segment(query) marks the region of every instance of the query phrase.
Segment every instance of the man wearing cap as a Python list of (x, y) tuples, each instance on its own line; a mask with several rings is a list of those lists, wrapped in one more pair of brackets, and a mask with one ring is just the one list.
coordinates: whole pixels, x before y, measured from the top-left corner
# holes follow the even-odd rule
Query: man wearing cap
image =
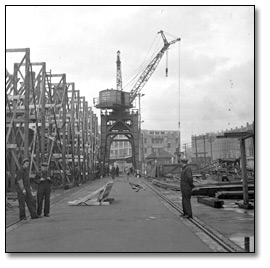
[(50, 207), (50, 200), (51, 186), (52, 180), (51, 182), (50, 174), (48, 170), (48, 164), (46, 163), (42, 163), (41, 166), (41, 172), (36, 175), (36, 183), (38, 184), (37, 191), (37, 213), (40, 217), (42, 213), (43, 200), (45, 199), (44, 210), (44, 215), (45, 217), (49, 217)]
[(36, 202), (32, 194), (31, 190), (29, 174), (29, 159), (26, 158), (22, 161), (21, 165), (22, 165), (21, 169), (18, 170), (17, 175), (15, 179), (15, 183), (16, 189), (18, 195), (19, 207), (19, 212), (20, 220), (26, 220), (25, 207), (25, 203), (26, 203), (30, 213), (32, 219), (38, 218), (38, 216), (36, 210)]
[(191, 168), (188, 164), (188, 160), (187, 159), (183, 159), (182, 162), (184, 165), (181, 174), (181, 182), (180, 187), (181, 185), (182, 201), (183, 213), (181, 216), (185, 218), (192, 218), (192, 214), (191, 201), (192, 188), (194, 188), (193, 181), (192, 172)]

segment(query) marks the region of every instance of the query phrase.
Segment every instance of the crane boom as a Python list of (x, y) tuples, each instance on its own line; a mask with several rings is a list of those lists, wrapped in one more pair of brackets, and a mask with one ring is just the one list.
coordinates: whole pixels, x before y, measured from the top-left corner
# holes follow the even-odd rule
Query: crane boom
[(132, 103), (150, 78), (153, 73), (158, 65), (161, 59), (165, 52), (169, 47), (171, 45), (182, 39), (178, 38), (170, 42), (168, 42), (163, 32), (164, 31), (161, 31), (157, 33), (159, 33), (161, 34), (164, 44), (164, 45), (162, 48), (158, 53), (147, 66), (145, 70), (143, 71), (138, 80), (135, 84), (130, 92), (130, 103)]

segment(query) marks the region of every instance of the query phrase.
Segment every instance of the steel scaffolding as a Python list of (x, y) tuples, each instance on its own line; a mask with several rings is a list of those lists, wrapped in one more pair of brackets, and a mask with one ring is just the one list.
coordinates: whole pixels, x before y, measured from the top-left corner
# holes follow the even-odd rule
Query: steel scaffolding
[(79, 182), (84, 182), (94, 178), (95, 170), (95, 163), (98, 159), (99, 136), (98, 129), (98, 120), (91, 107), (88, 107), (88, 103), (83, 96), (80, 96), (80, 91), (75, 89), (75, 83), (71, 82), (67, 82), (66, 74), (54, 74), (50, 71), (46, 71), (46, 62), (31, 63), (30, 59), (30, 48), (23, 49), (6, 49), (6, 57), (8, 64), (12, 63), (11, 67), (6, 63), (6, 167), (7, 188), (10, 191), (14, 190), (14, 180), (17, 171), (23, 158), (29, 158), (30, 162), (30, 178), (34, 178), (36, 173), (40, 170), (40, 163), (47, 162), (50, 166), (53, 176), (55, 185), (65, 187), (74, 185), (75, 181), (75, 170), (79, 169)]

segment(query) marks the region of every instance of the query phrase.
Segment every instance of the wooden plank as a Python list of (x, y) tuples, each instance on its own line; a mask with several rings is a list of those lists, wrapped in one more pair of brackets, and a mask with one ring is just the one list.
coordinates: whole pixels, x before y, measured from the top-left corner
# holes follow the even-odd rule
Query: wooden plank
[(17, 148), (17, 144), (6, 144), (6, 149), (16, 149)]
[[(77, 200), (67, 202), (69, 203), (67, 204), (72, 206), (85, 205), (90, 205), (88, 206), (95, 205), (108, 205), (111, 203), (104, 200), (108, 197), (113, 185), (113, 181), (110, 181), (97, 190), (84, 197)], [(93, 197), (98, 196), (95, 198)]]
[[(216, 194), (216, 198), (221, 199), (243, 199), (243, 191), (220, 191), (222, 192), (217, 192)], [(255, 195), (254, 196), (254, 191), (250, 191), (249, 189), (248, 193), (248, 197), (251, 199), (254, 199)]]
[(8, 100), (14, 100), (25, 99), (25, 95), (13, 95), (15, 96), (9, 95), (8, 98)]
[(25, 110), (23, 106), (18, 107), (20, 108), (16, 107), (18, 108), (14, 108), (12, 109), (11, 107), (11, 111), (9, 108), (6, 108), (6, 112), (9, 113), (25, 113)]
[(109, 181), (106, 185), (103, 192), (102, 193), (98, 198), (99, 203), (100, 202), (107, 198), (108, 198), (108, 197), (113, 185), (113, 181)]
[(207, 197), (197, 196), (197, 202), (200, 203), (208, 205), (215, 208), (222, 208), (224, 204), (224, 201), (217, 199), (219, 198), (215, 198)]
[[(214, 186), (198, 187), (194, 188), (192, 192), (192, 195), (201, 195), (214, 197), (216, 193), (216, 192), (225, 191), (240, 191), (242, 190), (242, 186), (240, 185), (212, 185)], [(254, 184), (249, 184), (248, 187), (249, 190), (254, 190)]]

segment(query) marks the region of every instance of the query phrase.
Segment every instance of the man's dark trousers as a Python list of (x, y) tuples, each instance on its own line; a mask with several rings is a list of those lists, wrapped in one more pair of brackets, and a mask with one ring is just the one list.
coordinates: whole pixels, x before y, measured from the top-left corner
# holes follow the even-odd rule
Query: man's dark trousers
[(50, 211), (50, 198), (51, 188), (51, 184), (49, 181), (45, 180), (46, 181), (41, 181), (39, 185), (38, 184), (37, 195), (37, 205), (38, 203), (37, 210), (37, 214), (40, 215), (42, 214), (42, 211), (43, 201), (45, 197), (44, 211), (44, 215), (49, 215)]
[(24, 218), (26, 217), (25, 210), (25, 203), (26, 203), (29, 210), (30, 214), (32, 218), (36, 218), (37, 217), (36, 206), (36, 201), (32, 195), (31, 191), (30, 189), (26, 189), (26, 194), (24, 195), (21, 189), (20, 190), (18, 186), (17, 185), (16, 190), (18, 194), (19, 207), (19, 211), (20, 219)]
[(187, 186), (181, 189), (182, 193), (182, 202), (183, 212), (184, 214), (190, 216), (188, 217), (192, 217), (192, 211), (191, 202), (192, 188), (191, 188)]

